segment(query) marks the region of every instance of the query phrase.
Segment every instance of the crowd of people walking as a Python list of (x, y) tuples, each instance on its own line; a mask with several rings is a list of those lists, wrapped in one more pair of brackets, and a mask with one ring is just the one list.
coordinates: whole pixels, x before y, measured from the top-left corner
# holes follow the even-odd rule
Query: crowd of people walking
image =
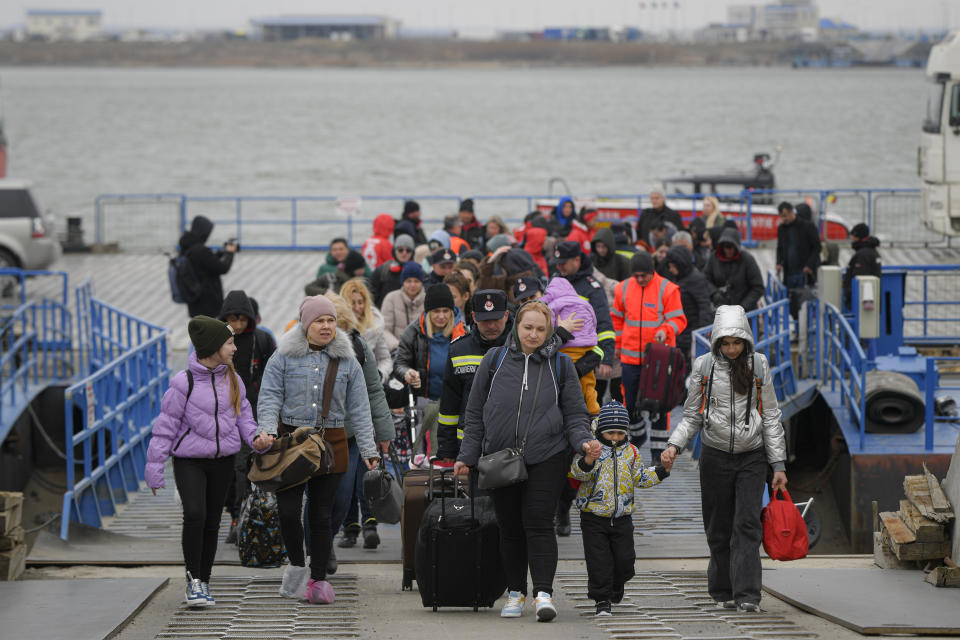
[[(321, 429), (336, 466), (277, 494), (280, 530), (288, 559), (280, 593), (318, 603), (334, 602), (336, 595), (327, 577), (337, 569), (334, 539), (340, 533), (339, 547), (379, 545), (377, 522), (363, 498), (362, 474), (389, 454), (397, 433), (394, 420), (412, 398), (421, 418), (418, 441), (405, 445), (459, 475), (476, 474), (482, 456), (507, 448), (519, 449), (525, 469), (524, 481), (489, 491), (497, 518), (507, 594), (501, 617), (521, 617), (529, 593), (537, 620), (550, 621), (559, 614), (553, 595), (558, 556), (557, 536), (569, 536), (571, 506), (579, 513), (591, 597), (598, 615), (610, 615), (634, 572), (633, 523), (634, 489), (652, 487), (667, 479), (677, 457), (699, 433), (703, 443), (700, 461), (704, 523), (710, 551), (709, 592), (719, 606), (756, 612), (760, 601), (760, 497), (769, 475), (775, 488), (786, 485), (786, 452), (778, 405), (766, 357), (754, 349), (755, 340), (745, 314), (763, 303), (764, 287), (758, 263), (742, 246), (737, 222), (725, 219), (717, 198), (708, 197), (690, 221), (669, 207), (663, 194), (655, 191), (634, 224), (601, 221), (595, 209), (580, 210), (566, 197), (552, 213), (531, 212), (515, 230), (495, 215), (482, 222), (469, 199), (429, 237), (423, 228), (419, 203), (407, 201), (399, 218), (377, 215), (370, 237), (358, 249), (336, 237), (299, 303), (290, 301), (292, 323), (277, 339), (263, 328), (252, 292), (236, 290), (223, 295), (219, 277), (230, 269), (236, 245), (213, 252), (205, 246), (213, 224), (198, 216), (180, 244), (202, 288), (202, 298), (189, 305), (192, 351), (187, 369), (172, 377), (150, 444), (146, 481), (155, 491), (163, 487), (163, 464), (172, 456), (177, 489), (184, 505), (183, 552), (187, 572), (186, 601), (193, 607), (215, 602), (209, 586), (221, 513), (225, 507), (236, 518), (250, 487), (246, 477), (250, 458), (272, 447), (274, 439), (302, 427)], [(652, 344), (679, 348), (689, 370), (681, 422), (671, 427), (669, 412), (652, 408), (639, 394), (645, 353)], [(783, 202), (776, 267), (790, 288), (809, 286), (815, 276), (821, 246), (814, 227)], [(693, 361), (691, 332), (711, 324), (712, 350)], [(875, 246), (863, 228), (858, 257), (872, 265)]]

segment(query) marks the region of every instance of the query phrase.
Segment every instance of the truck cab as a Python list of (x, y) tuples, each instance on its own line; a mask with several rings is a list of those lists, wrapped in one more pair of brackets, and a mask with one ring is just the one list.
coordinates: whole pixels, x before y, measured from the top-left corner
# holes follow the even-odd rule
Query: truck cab
[(918, 150), (918, 172), (923, 182), (922, 193), (922, 211), (925, 225), (933, 231), (952, 236), (960, 236), (960, 31), (953, 31), (931, 50), (926, 71), (927, 81), (927, 97), (925, 114), (922, 125), (921, 144)]

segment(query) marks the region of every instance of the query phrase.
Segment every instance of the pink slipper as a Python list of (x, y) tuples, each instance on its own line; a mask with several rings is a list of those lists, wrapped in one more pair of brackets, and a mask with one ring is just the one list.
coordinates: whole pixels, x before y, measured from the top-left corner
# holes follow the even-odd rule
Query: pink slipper
[(308, 581), (305, 596), (308, 601), (313, 604), (332, 604), (335, 600), (335, 593), (331, 584), (324, 580), (314, 580), (312, 579)]

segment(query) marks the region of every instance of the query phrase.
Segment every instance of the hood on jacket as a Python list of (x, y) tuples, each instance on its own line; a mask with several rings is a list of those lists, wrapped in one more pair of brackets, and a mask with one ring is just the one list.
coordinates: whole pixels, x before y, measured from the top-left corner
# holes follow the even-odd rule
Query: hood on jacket
[[(599, 267), (605, 265), (614, 259), (615, 254), (617, 247), (617, 242), (612, 230), (609, 227), (597, 228), (591, 243), (591, 252), (590, 256), (594, 263)], [(602, 256), (596, 253), (596, 245), (602, 243), (607, 247), (608, 251), (606, 255)]]
[(523, 248), (533, 255), (542, 254), (547, 232), (545, 228), (537, 227), (531, 224), (523, 231)]
[(428, 241), (434, 241), (439, 242), (444, 249), (450, 249), (450, 239), (451, 237), (449, 233), (443, 230), (436, 230), (429, 236)]
[(878, 238), (871, 236), (867, 237), (852, 243), (852, 248), (856, 251), (866, 248), (876, 249), (880, 244), (880, 242)]
[(678, 278), (684, 278), (694, 269), (693, 258), (689, 250), (683, 246), (677, 245), (668, 250), (666, 256), (666, 264), (674, 263), (679, 273)]
[[(725, 228), (720, 234), (719, 238), (716, 243), (716, 257), (722, 261), (731, 261), (740, 258), (741, 244), (740, 234), (738, 230), (730, 228)], [(725, 258), (721, 248), (725, 244), (733, 244), (737, 250), (734, 258), (730, 259)]]
[(558, 302), (564, 299), (570, 299), (570, 303), (582, 301), (571, 283), (566, 279), (562, 277), (555, 277), (550, 280), (542, 297), (541, 301), (548, 305)]
[(380, 214), (374, 219), (373, 226), (373, 231), (375, 236), (385, 239), (389, 239), (394, 230), (396, 224), (393, 218), (388, 214)]
[[(281, 336), (278, 342), (277, 351), (285, 357), (299, 358), (307, 355), (311, 350), (306, 336), (300, 324), (296, 323), (293, 327)], [(338, 359), (355, 358), (355, 353), (351, 341), (345, 332), (338, 328), (334, 337), (324, 349), (330, 357)]]
[[(453, 307), (453, 323), (454, 329), (450, 337), (451, 341), (467, 333), (463, 326), (461, 314), (459, 307)], [(426, 337), (426, 318), (428, 311), (421, 312), (417, 321), (417, 332)], [(425, 296), (425, 292), (423, 289), (421, 292)], [(410, 300), (407, 297), (405, 301)]]
[[(565, 197), (560, 198), (556, 208), (556, 218), (564, 226), (570, 225), (576, 216), (576, 206), (571, 197)], [(572, 214), (568, 217), (563, 217), (563, 209), (566, 202), (570, 202), (574, 205)]]
[(182, 235), (179, 242), (182, 252), (195, 245), (205, 243), (211, 235), (214, 226), (211, 220), (204, 216), (198, 215), (192, 220), (190, 229)]
[(417, 229), (413, 222), (403, 219), (395, 223), (393, 234), (395, 238), (401, 235), (408, 235), (412, 238), (416, 239), (416, 233)]
[(720, 342), (723, 337), (734, 337), (746, 341), (751, 352), (755, 345), (753, 333), (745, 310), (740, 305), (722, 305), (717, 309), (711, 335), (712, 349), (715, 356), (719, 356)]
[(249, 298), (243, 290), (232, 290), (227, 294), (225, 298), (219, 314), (218, 319), (225, 322), (229, 315), (242, 315), (248, 317), (249, 323), (245, 333), (252, 333), (256, 326), (256, 314)]

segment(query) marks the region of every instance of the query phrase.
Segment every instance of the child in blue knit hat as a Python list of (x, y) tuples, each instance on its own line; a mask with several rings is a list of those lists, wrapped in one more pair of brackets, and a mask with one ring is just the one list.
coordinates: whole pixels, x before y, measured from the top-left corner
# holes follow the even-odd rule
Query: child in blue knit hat
[(638, 448), (628, 442), (627, 433), (630, 422), (627, 411), (622, 404), (612, 401), (603, 406), (594, 422), (594, 432), (602, 447), (599, 457), (579, 454), (575, 457), (569, 474), (581, 483), (574, 503), (580, 512), (582, 536), (588, 575), (588, 597), (596, 601), (596, 616), (611, 616), (611, 603), (619, 603), (624, 595), (624, 586), (634, 575), (635, 554), (632, 517), (635, 487), (647, 488), (658, 484), (668, 476), (672, 464), (645, 468)]

